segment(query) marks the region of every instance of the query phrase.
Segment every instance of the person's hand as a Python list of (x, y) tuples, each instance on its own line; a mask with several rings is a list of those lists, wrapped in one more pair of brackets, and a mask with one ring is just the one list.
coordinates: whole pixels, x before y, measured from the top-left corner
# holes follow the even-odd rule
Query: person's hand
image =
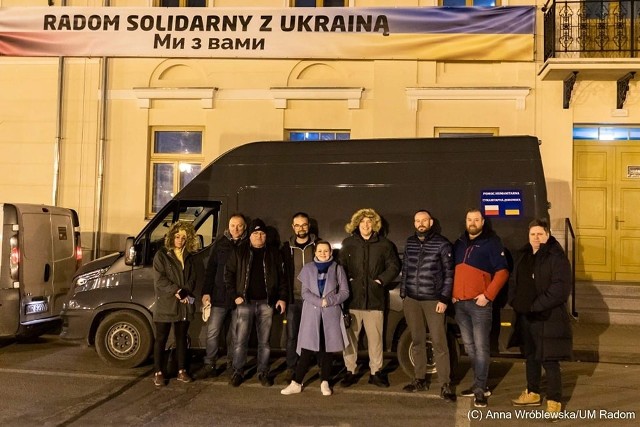
[(241, 305), (244, 301), (245, 300), (241, 297), (236, 297), (234, 301), (236, 305)]
[(206, 294), (202, 296), (202, 305), (205, 306), (210, 305), (211, 299), (210, 295)]
[(378, 279), (373, 280), (379, 285), (382, 285), (382, 282)]
[(182, 299), (181, 298), (180, 303), (184, 304), (188, 304), (189, 303), (188, 298), (189, 297)]
[(490, 301), (484, 294), (480, 294), (474, 298), (476, 305), (483, 307), (487, 305)]
[(442, 302), (438, 302), (436, 306), (436, 310), (435, 311), (440, 314), (445, 312), (448, 305)]
[(275, 307), (280, 313), (281, 314), (285, 314), (286, 310), (286, 302), (283, 300), (278, 300), (275, 305)]
[(324, 308), (328, 306), (328, 303), (325, 297), (324, 299), (323, 297), (322, 302), (322, 307)]

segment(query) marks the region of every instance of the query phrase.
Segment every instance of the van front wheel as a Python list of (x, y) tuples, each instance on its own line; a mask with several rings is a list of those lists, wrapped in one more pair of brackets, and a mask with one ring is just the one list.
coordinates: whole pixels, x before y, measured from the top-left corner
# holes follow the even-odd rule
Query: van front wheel
[(147, 320), (140, 314), (130, 311), (119, 311), (107, 315), (98, 327), (95, 340), (97, 353), (102, 360), (109, 365), (119, 368), (132, 368), (138, 366), (148, 359), (152, 349), (153, 333)]

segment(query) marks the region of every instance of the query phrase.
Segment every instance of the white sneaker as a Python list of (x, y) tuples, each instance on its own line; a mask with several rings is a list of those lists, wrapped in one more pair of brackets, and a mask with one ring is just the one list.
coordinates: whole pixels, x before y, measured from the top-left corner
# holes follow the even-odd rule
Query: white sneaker
[(325, 396), (328, 396), (332, 395), (332, 391), (328, 382), (329, 381), (322, 381), (320, 386), (322, 394)]
[(302, 385), (294, 381), (290, 381), (292, 382), (285, 388), (281, 390), (281, 394), (284, 395), (288, 395), (300, 393), (302, 390)]

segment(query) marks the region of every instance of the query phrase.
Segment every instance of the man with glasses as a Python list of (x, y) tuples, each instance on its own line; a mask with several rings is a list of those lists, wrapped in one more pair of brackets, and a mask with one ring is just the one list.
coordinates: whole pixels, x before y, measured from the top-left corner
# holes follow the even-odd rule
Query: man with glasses
[(297, 212), (292, 217), (292, 224), (293, 234), (288, 241), (283, 243), (281, 251), (289, 287), (289, 297), (287, 315), (287, 340), (286, 357), (287, 369), (284, 381), (287, 385), (292, 381), (296, 366), (299, 357), (296, 351), (297, 347), (297, 341), (303, 304), (301, 294), (302, 282), (297, 278), (304, 264), (314, 261), (315, 243), (318, 239), (314, 234), (310, 233), (310, 226), (309, 215), (304, 212)]

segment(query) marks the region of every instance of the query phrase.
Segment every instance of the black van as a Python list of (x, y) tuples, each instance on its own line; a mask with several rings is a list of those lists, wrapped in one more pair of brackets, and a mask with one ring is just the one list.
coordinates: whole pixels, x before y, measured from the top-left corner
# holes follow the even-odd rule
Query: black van
[[(548, 217), (548, 203), (538, 140), (529, 136), (502, 137), (352, 140), (315, 142), (257, 142), (235, 148), (212, 162), (165, 206), (154, 217), (135, 238), (128, 238), (124, 250), (86, 264), (77, 272), (63, 312), (63, 338), (84, 341), (95, 346), (102, 360), (114, 366), (131, 367), (141, 364), (149, 357), (153, 342), (152, 319), (153, 289), (152, 260), (170, 224), (179, 219), (193, 221), (205, 249), (225, 229), (230, 213), (241, 212), (251, 218), (260, 217), (273, 229), (273, 240), (286, 239), (291, 234), (290, 217), (296, 211), (308, 212), (320, 236), (337, 247), (346, 236), (343, 228), (355, 210), (365, 207), (373, 208), (383, 216), (385, 233), (402, 253), (406, 238), (414, 232), (413, 215), (420, 208), (429, 209), (438, 220), (442, 233), (453, 241), (464, 229), (464, 216), (468, 207), (481, 207), (506, 246), (513, 250), (526, 242), (527, 225), (534, 217)], [(396, 289), (390, 292), (385, 328), (385, 351), (397, 351), (402, 368), (412, 375), (410, 339), (403, 317), (401, 300)], [(197, 315), (190, 331), (192, 347), (204, 347), (206, 333)], [(272, 347), (283, 348), (286, 338), (282, 322), (273, 321)], [(459, 347), (453, 327), (450, 337), (452, 358), (457, 357)], [(198, 254), (204, 264), (208, 250)]]

